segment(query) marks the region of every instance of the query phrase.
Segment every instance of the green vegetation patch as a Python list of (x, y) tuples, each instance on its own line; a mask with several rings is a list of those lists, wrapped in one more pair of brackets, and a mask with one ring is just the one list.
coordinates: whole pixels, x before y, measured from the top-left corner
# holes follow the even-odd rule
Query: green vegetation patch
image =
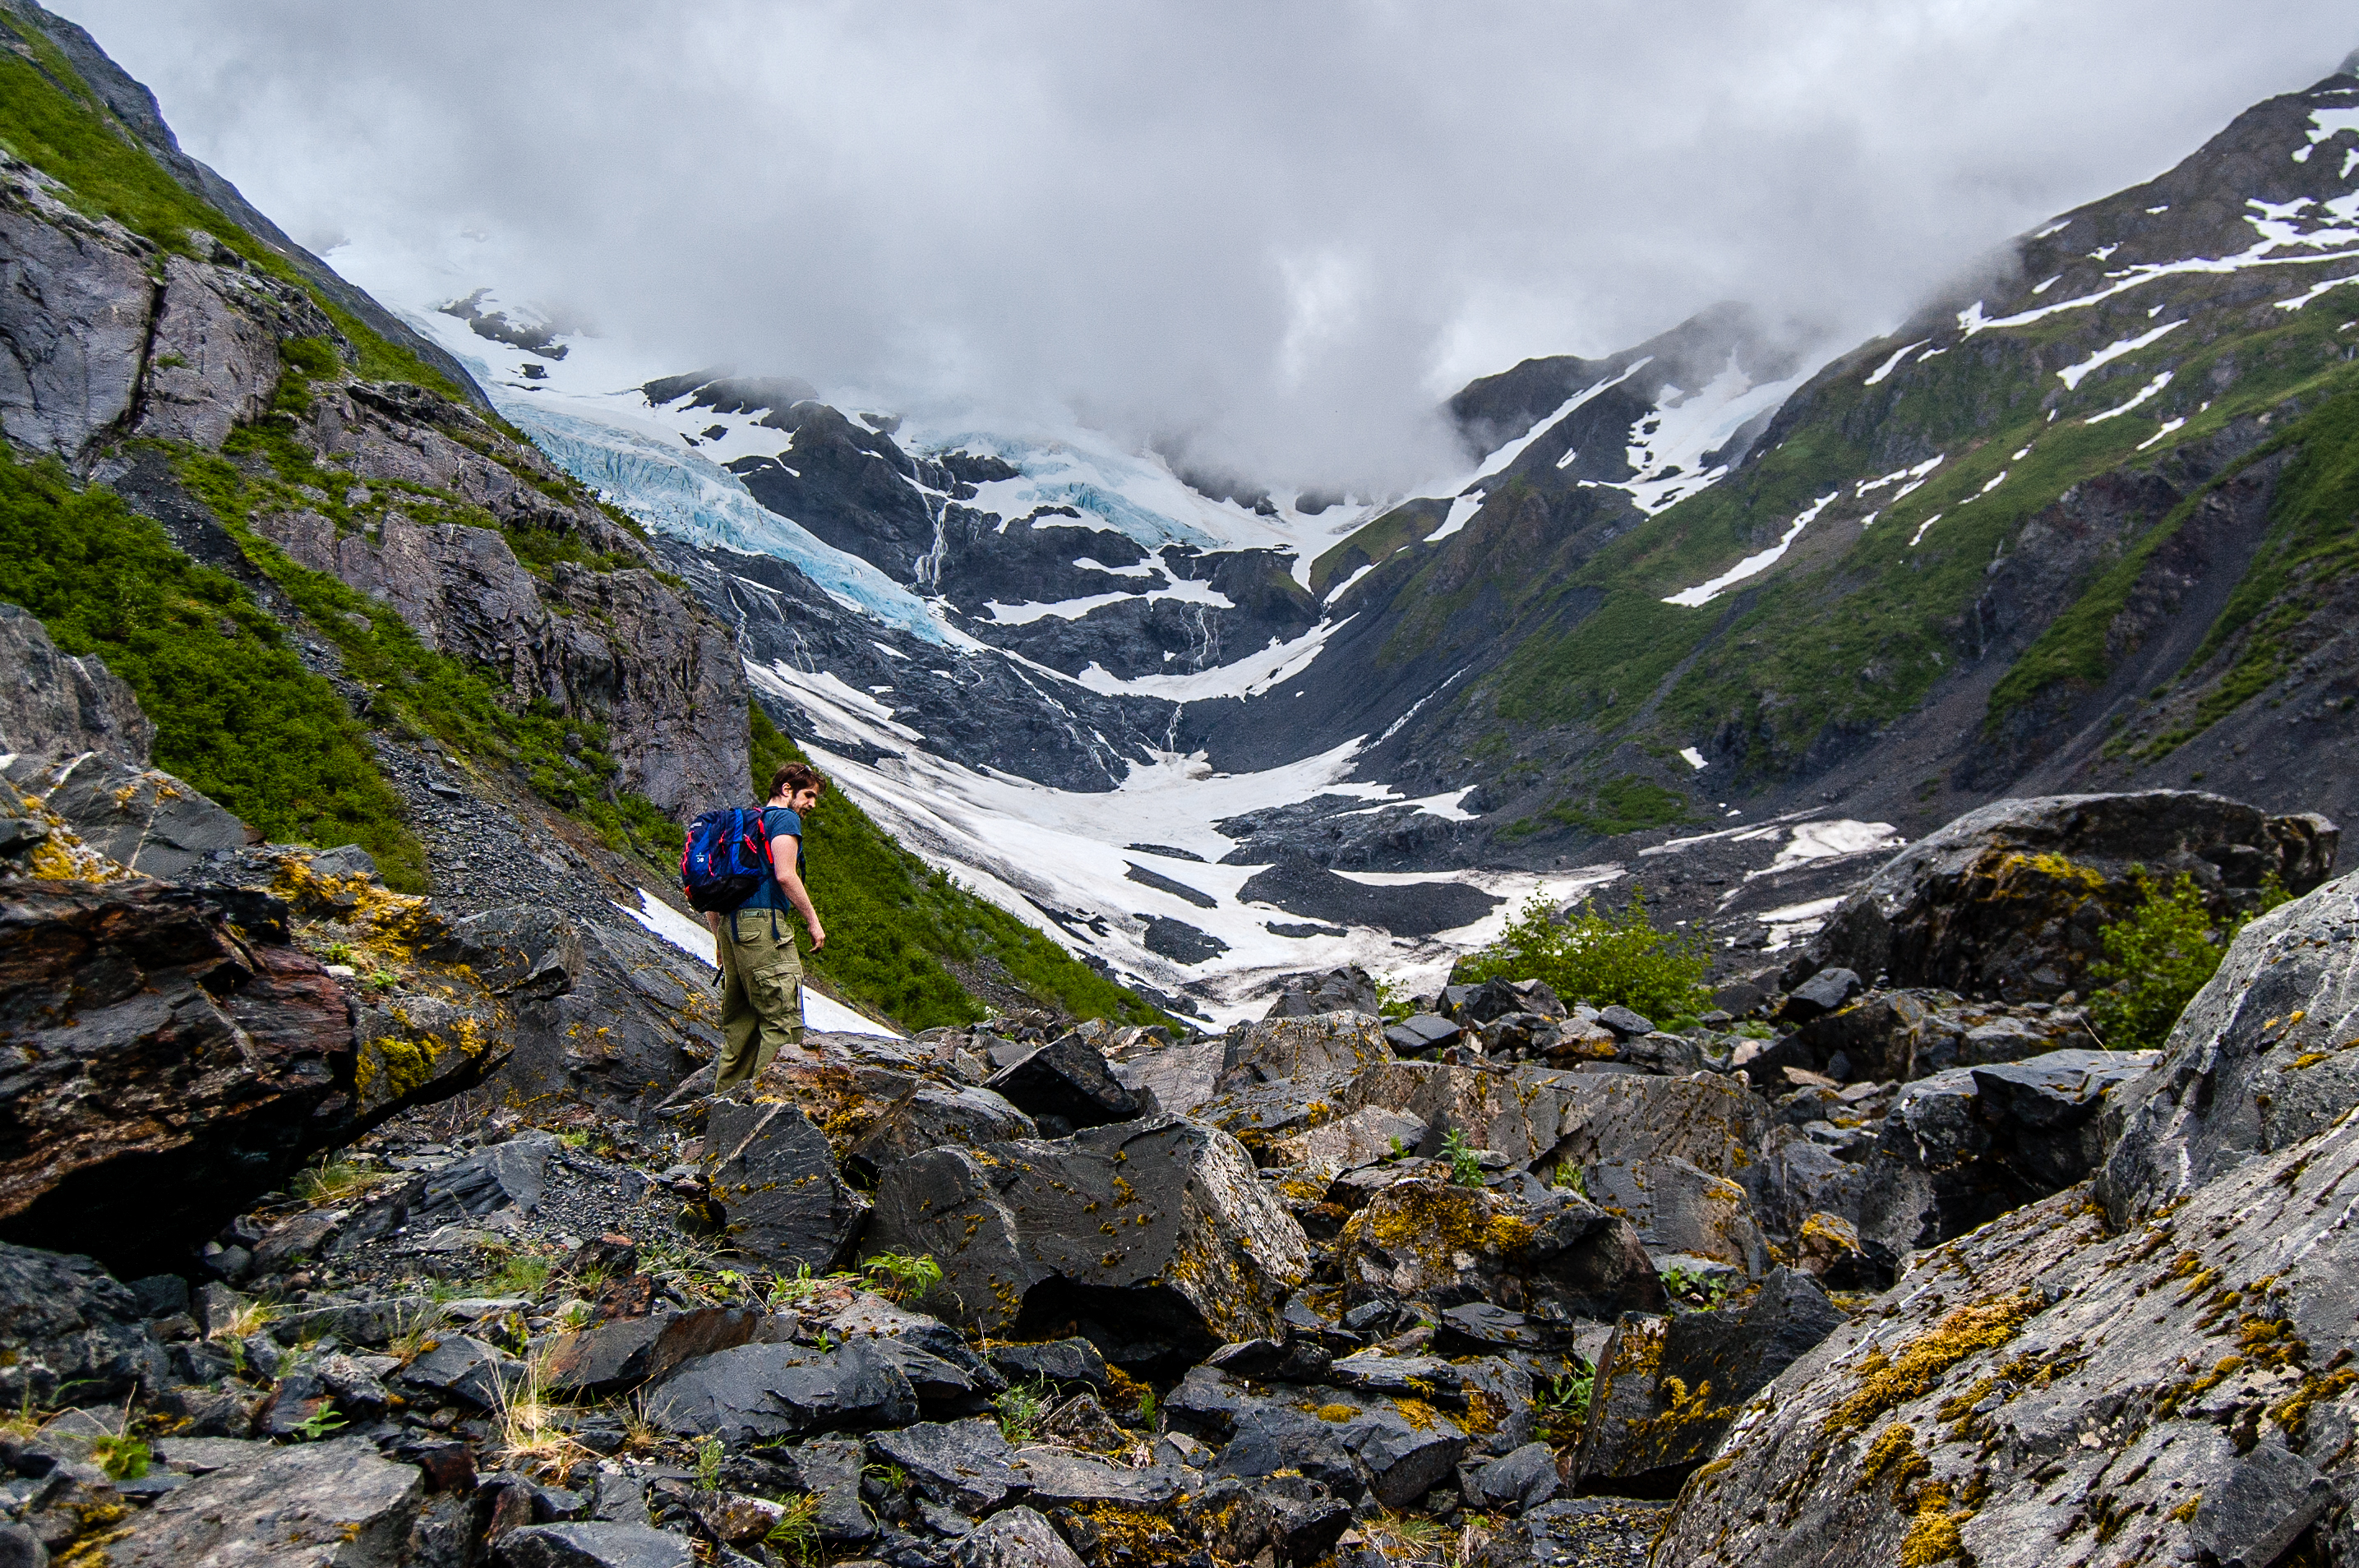
[(1593, 900), (1560, 918), (1547, 899), (1537, 893), (1494, 943), (1460, 963), (1452, 972), (1456, 982), (1477, 983), (1494, 979), (1544, 980), (1567, 1003), (1582, 1000), (1600, 1008), (1619, 1003), (1651, 1019), (1668, 1020), (1693, 1013), (1708, 1004), (1711, 994), (1703, 983), (1710, 959), (1701, 935), (1658, 929), (1647, 914), (1643, 889), (1636, 889), (1626, 907), (1617, 912), (1600, 909)]
[(275, 621), (232, 578), (192, 562), (154, 524), (103, 488), (76, 492), (61, 464), (21, 465), (0, 455), (0, 598), (20, 605), (42, 621), (59, 647), (73, 654), (96, 654), (131, 687), (156, 729), (155, 762), (275, 839), (332, 846), (357, 841), (375, 858), (389, 886), (416, 892), (425, 885), (424, 852), (405, 825), (405, 805), (384, 778), (362, 733), (332, 685), (306, 669)]
[[(2132, 869), (2141, 901), (2124, 920), (2104, 926), (2099, 934), (2106, 957), (2090, 966), (2093, 978), (2109, 985), (2090, 999), (2089, 1019), (2102, 1044), (2114, 1050), (2160, 1049), (2185, 1007), (2215, 973), (2227, 947), (2253, 914), (2239, 914), (2215, 925), (2200, 886), (2186, 872), (2158, 882), (2141, 867)], [(2289, 901), (2291, 896), (2272, 875), (2263, 890), (2263, 912)]]
[(55, 48), (38, 30), (0, 14), (0, 32), (24, 41), (41, 63), (0, 46), (0, 146), (67, 187), (67, 200), (89, 215), (108, 217), (168, 251), (202, 257), (195, 236), (206, 234), (267, 275), (305, 289), (352, 344), (365, 379), (411, 382), (458, 397), (459, 390), (409, 350), (383, 338), (334, 301), (320, 294), (292, 264), (180, 185), (114, 117)]
[[(950, 966), (1000, 968), (1014, 985), (1079, 1017), (1102, 1017), (1139, 1023), (1169, 1022), (1160, 1012), (1086, 967), (1033, 927), (970, 892), (894, 841), (838, 789), (806, 821), (807, 881), (829, 936), (827, 947), (805, 957), (810, 970), (846, 997), (879, 1011), (909, 1030), (980, 1021), (986, 1011), (951, 971)], [(748, 714), (753, 796), (762, 799), (778, 765), (809, 760), (756, 704)]]
[[(344, 498), (354, 482), (348, 474), (321, 465), (288, 435), (280, 415), (233, 433), (220, 456), (179, 444), (162, 446), (183, 482), (207, 503), (252, 563), (342, 654), (345, 672), (368, 692), (366, 720), (406, 739), (432, 735), (473, 766), (504, 767), (545, 801), (591, 825), (611, 849), (636, 852), (656, 865), (669, 865), (678, 850), (679, 829), (645, 797), (614, 787), (620, 767), (607, 752), (604, 728), (585, 717), (566, 715), (544, 698), (519, 702), (497, 671), (472, 669), (458, 658), (428, 647), (394, 608), (324, 574), (300, 566), (253, 528), (256, 515), (305, 509), (328, 516), (341, 527), (355, 526), (363, 510)], [(404, 491), (400, 496), (405, 514), (419, 515), (423, 498)], [(385, 503), (373, 486), (369, 507)]]

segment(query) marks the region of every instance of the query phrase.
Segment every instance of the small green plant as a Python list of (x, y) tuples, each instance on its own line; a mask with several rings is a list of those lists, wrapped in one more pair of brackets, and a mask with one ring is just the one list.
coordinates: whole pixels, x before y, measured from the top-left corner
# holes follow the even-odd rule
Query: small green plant
[(1562, 1162), (1556, 1167), (1549, 1179), (1549, 1184), (1554, 1187), (1570, 1190), (1584, 1197), (1588, 1196), (1584, 1172), (1580, 1166), (1570, 1162)]
[(910, 1482), (906, 1470), (896, 1463), (869, 1464), (864, 1467), (863, 1475), (875, 1476), (887, 1492), (897, 1493), (907, 1489)]
[(1136, 1406), (1138, 1417), (1143, 1425), (1152, 1431), (1156, 1424), (1158, 1408), (1158, 1402), (1153, 1389), (1149, 1387), (1142, 1390)]
[(818, 1513), (821, 1500), (815, 1494), (806, 1493), (785, 1501), (781, 1514), (765, 1535), (765, 1541), (773, 1548), (790, 1552), (799, 1562), (809, 1562), (817, 1552), (819, 1546)]
[(350, 965), (355, 951), (350, 942), (337, 941), (325, 944), (320, 950), (320, 955), (325, 962)]
[(586, 1303), (578, 1300), (568, 1303), (556, 1320), (568, 1330), (578, 1331), (590, 1325), (593, 1309)]
[(1411, 1016), (1414, 1010), (1412, 994), (1394, 981), (1379, 978), (1375, 980), (1380, 1015), (1388, 1022), (1399, 1022)]
[[(2101, 1044), (2111, 1050), (2158, 1049), (2187, 1005), (2216, 971), (2226, 948), (2251, 916), (2237, 916), (2215, 927), (2200, 886), (2186, 872), (2158, 882), (2142, 866), (2131, 868), (2140, 901), (2125, 919), (2104, 926), (2099, 935), (2106, 956), (2090, 967), (2093, 979), (2111, 985), (2092, 997), (2088, 1010), (2090, 1022)], [(2291, 897), (2273, 875), (2264, 883), (2263, 910), (2276, 907)]]
[(1451, 1128), (1445, 1135), (1441, 1152), (1451, 1166), (1451, 1183), (1462, 1186), (1478, 1187), (1484, 1184), (1478, 1150), (1467, 1140), (1462, 1129)]
[(862, 1266), (874, 1281), (879, 1274), (885, 1278), (879, 1291), (899, 1303), (924, 1299), (945, 1277), (939, 1264), (929, 1255), (910, 1255), (886, 1253), (869, 1257)]
[(293, 1427), (292, 1433), (299, 1441), (318, 1441), (344, 1427), (348, 1422), (329, 1405), (323, 1403)]
[(1538, 1402), (1536, 1424), (1549, 1441), (1560, 1444), (1577, 1441), (1586, 1419), (1593, 1392), (1594, 1368), (1583, 1366), (1578, 1372), (1549, 1379)]
[(487, 1293), (497, 1295), (518, 1295), (535, 1298), (546, 1288), (553, 1269), (552, 1260), (544, 1255), (520, 1252), (510, 1256), (495, 1273), (484, 1281)]
[(1546, 897), (1536, 894), (1496, 941), (1462, 961), (1454, 973), (1462, 981), (1538, 979), (1569, 1002), (1582, 999), (1601, 1007), (1620, 1003), (1649, 1018), (1673, 1018), (1709, 1007), (1709, 994), (1702, 983), (1711, 962), (1701, 936), (1692, 933), (1668, 932), (1654, 926), (1647, 914), (1643, 889), (1635, 889), (1627, 905), (1617, 913), (1586, 903), (1560, 918)]
[(1737, 1035), (1755, 1040), (1767, 1040), (1776, 1038), (1776, 1031), (1771, 1025), (1762, 1020), (1745, 1020), (1736, 1024), (1732, 1032)]
[(390, 971), (378, 970), (367, 976), (365, 982), (368, 986), (380, 992), (388, 992), (397, 988), (400, 982), (398, 975)]
[(92, 1456), (110, 1478), (117, 1481), (142, 1478), (147, 1474), (151, 1457), (148, 1444), (142, 1439), (125, 1433), (98, 1437), (91, 1444)]
[(585, 1130), (557, 1134), (559, 1141), (568, 1148), (580, 1149), (588, 1145), (591, 1140), (591, 1134)]
[(1712, 1276), (1681, 1266), (1675, 1266), (1662, 1272), (1661, 1279), (1667, 1292), (1676, 1300), (1700, 1300), (1710, 1305), (1716, 1305), (1727, 1293), (1728, 1285), (1724, 1278)]
[(721, 1468), (725, 1456), (725, 1447), (720, 1436), (715, 1433), (700, 1440), (693, 1449), (697, 1487), (701, 1491), (718, 1490)]
[(1038, 1435), (1055, 1395), (1044, 1378), (1027, 1383), (1014, 1383), (994, 1400), (1003, 1436), (1012, 1445), (1021, 1446), (1032, 1442)]

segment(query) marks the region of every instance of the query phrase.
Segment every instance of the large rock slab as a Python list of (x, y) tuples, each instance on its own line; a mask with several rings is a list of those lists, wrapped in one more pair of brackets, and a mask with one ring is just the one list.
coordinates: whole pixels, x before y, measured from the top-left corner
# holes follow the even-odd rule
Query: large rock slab
[(1055, 1118), (1076, 1129), (1133, 1119), (1140, 1114), (1142, 1103), (1132, 1090), (1118, 1081), (1097, 1049), (1077, 1033), (1069, 1033), (1031, 1051), (990, 1077), (983, 1086), (1033, 1119)]
[(400, 1563), (425, 1495), (418, 1467), (385, 1459), (365, 1439), (348, 1437), (265, 1450), (163, 1494), (147, 1511), (132, 1517), (122, 1537), (104, 1546), (103, 1556), (112, 1568), (187, 1568), (190, 1564), (268, 1563), (294, 1568), (390, 1568)]
[(495, 1552), (502, 1568), (691, 1568), (694, 1559), (689, 1537), (657, 1530), (644, 1523), (592, 1521), (543, 1524), (513, 1529), (495, 1542)]
[(792, 1271), (799, 1264), (823, 1273), (843, 1260), (867, 1217), (868, 1202), (842, 1181), (828, 1139), (798, 1105), (773, 1101), (745, 1102), (723, 1098), (712, 1107), (705, 1133), (706, 1171), (712, 1204), (719, 1212), (723, 1232), (738, 1248), (775, 1267)]
[(155, 296), (144, 245), (114, 222), (86, 218), (57, 199), (55, 183), (18, 163), (0, 175), (0, 430), (17, 447), (76, 460), (103, 434), (125, 422), (136, 390)]
[(2359, 1101), (2359, 873), (2339, 879), (2252, 922), (2234, 940), (2213, 978), (2190, 1003), (2167, 1042), (2155, 1072), (2116, 1094), (2104, 1114), (2112, 1136), (2098, 1191), (2118, 1224), (2141, 1217), (2249, 1159), (2282, 1150), (2325, 1130)]
[(946, 1275), (926, 1305), (956, 1321), (996, 1336), (1023, 1323), (1060, 1331), (1071, 1322), (1113, 1361), (1135, 1364), (1179, 1356), (1192, 1363), (1221, 1343), (1272, 1335), (1283, 1299), (1308, 1273), (1307, 1243), (1299, 1225), (1257, 1179), (1244, 1149), (1218, 1130), (1181, 1119), (1091, 1129), (1067, 1140), (940, 1149), (902, 1162), (883, 1173), (865, 1244), (872, 1250), (931, 1255)]
[(341, 988), (310, 956), (252, 931), (242, 940), (218, 907), (192, 891), (148, 881), (101, 885), (17, 881), (0, 888), (0, 1104), (7, 1105), (11, 1133), (0, 1155), (0, 1238), (37, 1247), (92, 1251), (129, 1278), (161, 1271), (285, 1176), (338, 1126), (349, 1106), (355, 1052), (351, 1011)]
[(1745, 1186), (1726, 1177), (1713, 1175), (1675, 1156), (1636, 1163), (1610, 1161), (1589, 1165), (1583, 1173), (1587, 1196), (1604, 1209), (1627, 1218), (1650, 1255), (1679, 1254), (1730, 1263), (1753, 1279), (1768, 1271), (1768, 1250)]
[(825, 1351), (788, 1344), (749, 1344), (687, 1362), (647, 1396), (650, 1418), (682, 1436), (718, 1433), (732, 1445), (839, 1428), (857, 1430), (907, 1424), (919, 1414), (916, 1391), (894, 1356), (875, 1342), (859, 1339)]
[[(1717, 1456), (1690, 1477), (1656, 1560), (1730, 1564), (1940, 1561), (1967, 1552), (1982, 1568), (2030, 1568), (2060, 1563), (2274, 1562), (2335, 1498), (2359, 1416), (2359, 1384), (2344, 1365), (2359, 1347), (2354, 1308), (2359, 1243), (2343, 1219), (2359, 1173), (2359, 1126), (2345, 1120), (2325, 1134), (2229, 1169), (2169, 1213), (2110, 1235), (2085, 1186), (2066, 1190), (1926, 1255), (1898, 1288), (1806, 1355), (1743, 1408)], [(2324, 1561), (2348, 1556), (2346, 1527), (2336, 1525)]]
[(2339, 829), (2317, 816), (2273, 816), (2226, 797), (2197, 792), (2148, 792), (2002, 800), (1966, 814), (1895, 856), (1838, 909), (1804, 951), (1803, 970), (1840, 966), (1895, 986), (1940, 986), (1971, 996), (2039, 1000), (2088, 988), (2087, 965), (2103, 955), (2097, 933), (2136, 903), (2133, 865), (2158, 877), (2188, 872), (2202, 887), (2218, 913), (2257, 907), (2263, 878), (2274, 874), (2291, 892), (2307, 892), (2327, 878), (2339, 846)]
[(1424, 1300), (1441, 1309), (1481, 1299), (1519, 1313), (1543, 1309), (1562, 1315), (1609, 1320), (1623, 1311), (1667, 1311), (1669, 1300), (1633, 1226), (1571, 1192), (1551, 1192), (1545, 1200), (1524, 1204), (1486, 1188), (1453, 1185), (1434, 1177), (1397, 1182), (1377, 1193), (1343, 1227), (1345, 1299), (1352, 1303), (1386, 1297)]
[(560, 1334), (545, 1352), (544, 1368), (549, 1389), (562, 1394), (589, 1393), (610, 1396), (662, 1378), (690, 1360), (745, 1343), (760, 1326), (761, 1314), (745, 1307), (712, 1307), (679, 1313), (618, 1319)]

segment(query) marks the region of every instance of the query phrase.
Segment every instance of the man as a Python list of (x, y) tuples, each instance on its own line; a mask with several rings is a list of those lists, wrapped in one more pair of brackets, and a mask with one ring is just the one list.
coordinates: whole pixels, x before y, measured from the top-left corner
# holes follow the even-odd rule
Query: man
[(708, 914), (723, 977), (723, 1031), (725, 1038), (715, 1083), (716, 1093), (750, 1079), (787, 1044), (800, 1042), (802, 968), (790, 922), (779, 917), (790, 910), (800, 914), (810, 934), (813, 953), (822, 948), (827, 937), (802, 877), (802, 820), (829, 786), (825, 777), (805, 763), (790, 762), (777, 768), (763, 813), (774, 872), (735, 912)]

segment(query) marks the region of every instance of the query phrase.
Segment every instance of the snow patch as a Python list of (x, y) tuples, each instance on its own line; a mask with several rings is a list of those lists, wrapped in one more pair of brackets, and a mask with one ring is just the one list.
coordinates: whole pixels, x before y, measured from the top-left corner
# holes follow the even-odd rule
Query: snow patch
[[(641, 907), (636, 908), (616, 902), (613, 906), (655, 935), (708, 967), (716, 967), (715, 937), (708, 926), (673, 908), (642, 887), (636, 890)], [(801, 989), (804, 1027), (814, 1032), (849, 1033), (897, 1039), (903, 1036), (816, 990), (807, 982)]]
[(2276, 302), (2276, 308), (2285, 310), (2294, 310), (2302, 308), (2317, 298), (2334, 289), (2354, 282), (2359, 282), (2359, 273), (2338, 277), (2318, 284), (2301, 295)]
[(1188, 675), (1156, 675), (1125, 679), (1113, 676), (1093, 660), (1078, 676), (1058, 676), (1102, 695), (1132, 695), (1156, 697), (1181, 703), (1227, 697), (1252, 697), (1268, 691), (1308, 667), (1318, 656), (1327, 640), (1355, 617), (1346, 616), (1342, 621), (1323, 622), (1291, 641), (1282, 643), (1275, 638), (1261, 651), (1229, 665)]
[(1689, 746), (1680, 749), (1679, 755), (1693, 768), (1701, 772), (1707, 767), (1707, 761), (1696, 747)]
[(1924, 346), (1932, 340), (1927, 339), (1907, 345), (1897, 351), (1864, 379), (1862, 384), (1865, 386), (1874, 386), (1879, 384), (1888, 377), (1905, 356), (1914, 350)]
[(1425, 538), (1425, 544), (1436, 543), (1461, 531), (1484, 504), (1486, 492), (1478, 487), (1454, 497), (1443, 524)]
[(2081, 381), (2100, 367), (2151, 344), (2187, 323), (2184, 319), (2163, 325), (2136, 338), (2120, 340), (2097, 351), (2089, 358), (2057, 373), (2069, 390), (2076, 390)]
[(2136, 449), (2144, 450), (2156, 445), (2188, 423), (2184, 417), (2174, 417), (2162, 425), (2154, 435), (2139, 444)]
[(1736, 583), (1756, 575), (1779, 560), (1798, 536), (1840, 493), (1838, 490), (1818, 499), (1814, 503), (1797, 516), (1775, 546), (1741, 560), (1729, 570), (1706, 582), (1666, 598), (1663, 602), (1688, 607), (1700, 607)]
[(1908, 547), (1913, 548), (1919, 543), (1927, 532), (1944, 514), (1937, 513), (1923, 520), (1908, 542)]
[(2083, 423), (2092, 425), (2114, 418), (2132, 411), (2161, 392), (2172, 381), (2174, 373), (2169, 370), (2160, 373), (2128, 400), (2114, 407), (2089, 416)]

